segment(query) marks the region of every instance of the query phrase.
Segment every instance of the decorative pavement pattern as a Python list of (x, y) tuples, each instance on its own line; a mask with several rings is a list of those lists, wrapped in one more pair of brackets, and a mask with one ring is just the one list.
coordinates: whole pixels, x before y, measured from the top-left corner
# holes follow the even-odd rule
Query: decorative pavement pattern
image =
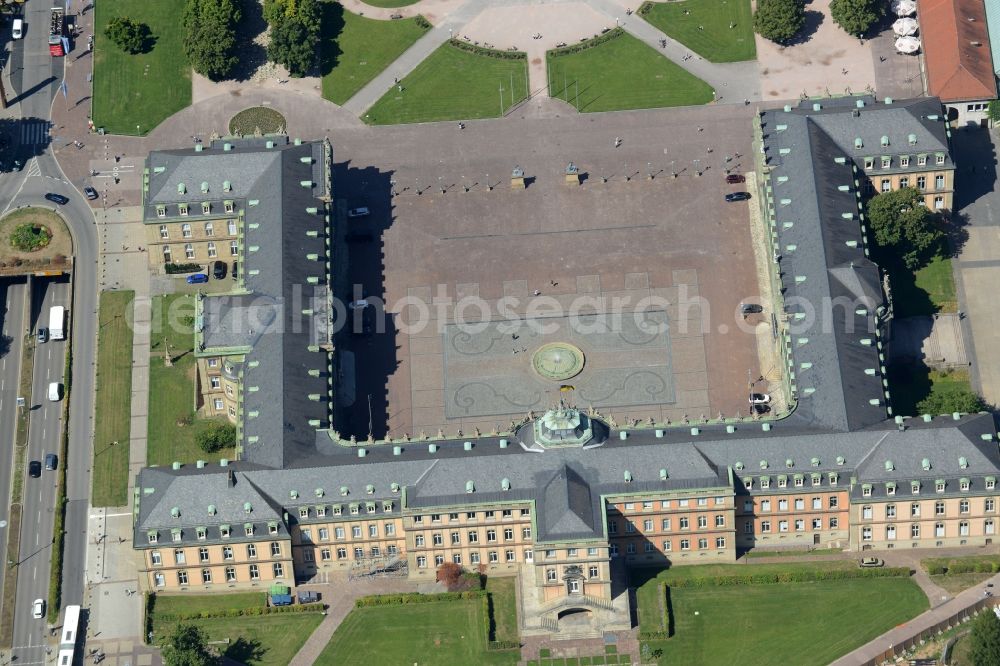
[[(443, 347), (445, 414), (448, 419), (455, 418), (518, 414), (544, 409), (557, 400), (561, 391), (574, 390), (576, 399), (597, 408), (675, 403), (668, 318), (663, 310), (634, 313), (611, 313), (482, 322), (477, 324), (449, 324), (445, 326)], [(569, 369), (564, 372), (560, 366), (565, 363)]]

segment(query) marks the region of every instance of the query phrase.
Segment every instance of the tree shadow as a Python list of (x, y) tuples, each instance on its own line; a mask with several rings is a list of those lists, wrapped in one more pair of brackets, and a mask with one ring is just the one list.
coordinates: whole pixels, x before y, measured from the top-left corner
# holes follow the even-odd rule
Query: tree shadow
[(894, 414), (913, 416), (917, 415), (917, 404), (931, 394), (932, 385), (929, 374), (931, 370), (921, 361), (914, 362), (895, 362), (889, 365), (886, 378), (889, 385), (889, 393)]
[(822, 12), (813, 10), (805, 10), (805, 19), (802, 27), (796, 35), (786, 42), (783, 46), (793, 46), (803, 44), (809, 42), (825, 20), (825, 16)]
[(148, 25), (144, 24), (140, 24), (141, 36), (141, 43), (139, 53), (144, 54), (148, 53), (153, 50), (158, 40), (158, 37), (152, 34)]
[(260, 67), (267, 63), (267, 55), (265, 46), (260, 42), (260, 38), (267, 31), (268, 25), (263, 13), (263, 3), (257, 0), (247, 0), (242, 3), (242, 19), (237, 23), (236, 35), (238, 62), (231, 73), (230, 78), (236, 81), (248, 81)]
[(322, 2), (322, 7), (320, 41), (320, 76), (324, 76), (333, 71), (339, 63), (339, 58), (343, 53), (339, 46), (339, 38), (345, 25), (343, 5), (336, 2)]
[(0, 359), (7, 355), (10, 351), (12, 347), (13, 337), (5, 334), (0, 335)]
[(969, 224), (969, 218), (966, 214), (959, 212), (955, 212), (950, 216), (949, 220), (945, 225), (947, 240), (946, 256), (950, 258), (955, 258), (959, 256), (969, 238), (969, 233), (967, 228)]
[(997, 179), (997, 158), (990, 134), (988, 129), (977, 127), (963, 127), (952, 132), (953, 153), (956, 164), (954, 204), (952, 209), (959, 211), (992, 192)]
[(265, 655), (267, 651), (258, 639), (250, 639), (240, 636), (228, 646), (223, 655), (224, 658), (230, 660), (243, 664), (249, 664), (260, 661)]

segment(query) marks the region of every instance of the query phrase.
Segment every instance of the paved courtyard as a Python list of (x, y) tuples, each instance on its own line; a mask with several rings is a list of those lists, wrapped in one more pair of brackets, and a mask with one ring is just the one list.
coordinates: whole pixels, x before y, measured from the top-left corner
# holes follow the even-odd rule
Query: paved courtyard
[[(335, 190), (348, 196), (335, 202), (339, 211), (364, 204), (372, 210), (370, 218), (344, 219), (343, 233), (372, 240), (346, 243), (349, 273), (339, 288), (342, 298), (377, 298), (385, 303), (384, 332), (368, 336), (343, 334), (338, 346), (344, 362), (338, 394), (349, 403), (338, 429), (363, 439), (368, 436), (370, 399), (373, 436), (490, 431), (566, 398), (582, 407), (592, 406), (620, 422), (746, 415), (747, 378), (760, 376), (755, 337), (736, 314), (740, 302), (758, 294), (747, 203), (726, 203), (722, 195), (741, 188), (724, 184), (725, 170), (749, 171), (751, 110), (741, 107), (716, 107), (709, 110), (652, 111), (552, 120), (470, 122), (464, 131), (450, 125), (345, 130), (332, 137), (335, 148)], [(545, 371), (552, 358), (535, 355), (548, 343), (562, 343), (579, 351), (581, 365), (567, 373)], [(528, 181), (527, 189), (511, 188), (511, 170), (520, 164)], [(582, 184), (567, 184), (564, 171), (570, 161), (580, 168)]]

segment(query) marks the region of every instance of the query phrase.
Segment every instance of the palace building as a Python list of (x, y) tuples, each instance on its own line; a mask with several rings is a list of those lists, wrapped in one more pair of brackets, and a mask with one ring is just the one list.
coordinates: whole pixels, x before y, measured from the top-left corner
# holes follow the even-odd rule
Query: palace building
[[(878, 268), (868, 259), (862, 206), (868, 182), (883, 190), (879, 173), (925, 178), (928, 206), (950, 209), (953, 184), (947, 125), (935, 101), (878, 103), (867, 97), (815, 102), (765, 112), (758, 118), (760, 191), (782, 302), (775, 303), (778, 345), (787, 368), (788, 416), (619, 423), (596, 407), (559, 403), (492, 433), (425, 434), (364, 441), (337, 432), (335, 378), (340, 373), (332, 279), (346, 252), (331, 199), (331, 145), (266, 139), (219, 141), (200, 150), (153, 152), (147, 163), (147, 224), (168, 227), (163, 245), (173, 247), (173, 230), (184, 216), (173, 209), (192, 187), (230, 216), (241, 272), (230, 293), (198, 296), (195, 320), (199, 401), (205, 414), (227, 416), (238, 425), (237, 459), (143, 469), (134, 491), (134, 541), (143, 589), (170, 592), (263, 589), (276, 582), (292, 585), (337, 571), (350, 578), (391, 573), (429, 581), (445, 561), (497, 576), (516, 576), (521, 634), (595, 635), (631, 625), (625, 567), (732, 562), (745, 549), (836, 548), (852, 550), (990, 545), (998, 520), (1000, 457), (991, 415), (895, 416), (883, 365), (890, 314)], [(570, 343), (545, 344), (530, 358), (536, 372), (556, 387), (588, 369), (585, 353)], [(808, 318), (803, 303), (831, 304), (824, 317)]]

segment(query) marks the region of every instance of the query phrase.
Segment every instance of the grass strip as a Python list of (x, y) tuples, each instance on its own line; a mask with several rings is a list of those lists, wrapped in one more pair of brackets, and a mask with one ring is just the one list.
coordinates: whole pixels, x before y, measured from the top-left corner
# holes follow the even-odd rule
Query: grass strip
[(65, 540), (65, 518), (67, 501), (66, 492), (66, 474), (67, 466), (69, 409), (71, 397), (72, 373), (72, 336), (67, 334), (67, 343), (64, 374), (65, 380), (65, 396), (63, 401), (62, 418), (63, 427), (58, 457), (62, 462), (58, 465), (57, 480), (57, 490), (54, 514), (52, 555), (50, 561), (50, 577), (47, 619), (50, 624), (56, 624), (61, 608), (62, 574)]

